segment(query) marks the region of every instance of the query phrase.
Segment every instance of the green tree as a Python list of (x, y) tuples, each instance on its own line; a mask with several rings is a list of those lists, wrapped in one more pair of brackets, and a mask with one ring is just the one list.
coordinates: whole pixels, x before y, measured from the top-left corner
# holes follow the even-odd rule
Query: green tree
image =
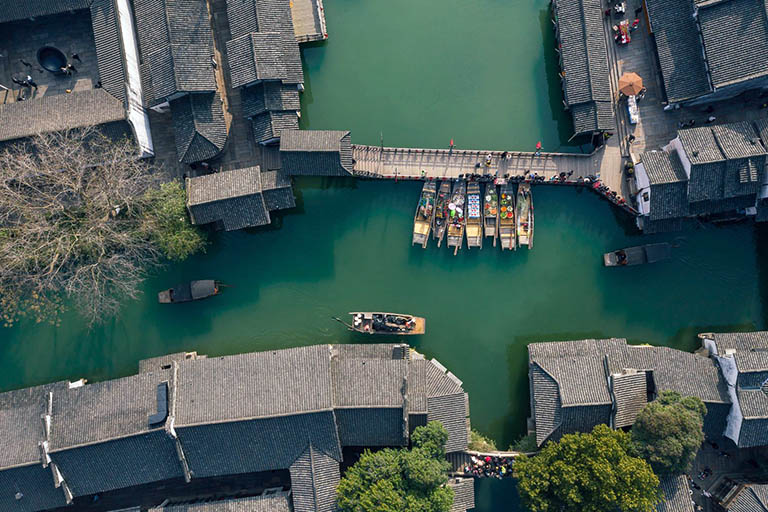
[(425, 426), (416, 428), (411, 438), (413, 447), (409, 449), (385, 449), (374, 452), (366, 450), (358, 461), (346, 471), (337, 489), (337, 502), (341, 512), (448, 512), (453, 504), (453, 490), (446, 486), (449, 465), (445, 458), (444, 445), (448, 435), (441, 423), (434, 421)]
[(631, 439), (628, 433), (612, 430), (605, 425), (597, 425), (591, 433), (566, 434), (559, 442), (550, 442), (535, 456), (517, 458), (514, 465), (514, 473), (522, 499), (532, 512), (653, 512), (662, 499), (658, 479), (647, 462), (633, 455)]
[(489, 452), (498, 451), (495, 442), (491, 439), (483, 435), (476, 430), (472, 429), (470, 433), (470, 441), (468, 446), (470, 450), (482, 452)]
[(173, 181), (161, 185), (157, 188), (150, 189), (147, 193), (150, 203), (145, 220), (145, 227), (152, 238), (168, 259), (175, 261), (180, 261), (195, 253), (203, 251), (205, 247), (206, 239), (202, 231), (190, 223), (186, 206), (186, 192), (179, 182)]
[(639, 414), (631, 430), (633, 442), (638, 453), (649, 462), (657, 473), (680, 474), (687, 472), (690, 468), (697, 452), (704, 440), (703, 423), (706, 407), (698, 397), (683, 397), (676, 392), (664, 391), (656, 400), (648, 404)]

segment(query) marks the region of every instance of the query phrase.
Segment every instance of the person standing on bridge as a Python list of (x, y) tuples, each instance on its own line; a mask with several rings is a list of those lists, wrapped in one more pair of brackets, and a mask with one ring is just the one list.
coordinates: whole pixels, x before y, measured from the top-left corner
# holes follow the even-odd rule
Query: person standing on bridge
[(535, 156), (541, 156), (542, 145), (541, 141), (538, 141), (536, 145), (536, 149)]

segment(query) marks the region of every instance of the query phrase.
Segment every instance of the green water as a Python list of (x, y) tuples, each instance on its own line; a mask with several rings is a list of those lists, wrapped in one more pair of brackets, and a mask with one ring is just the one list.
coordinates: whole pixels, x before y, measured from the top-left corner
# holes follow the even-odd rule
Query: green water
[[(135, 373), (139, 359), (186, 349), (216, 355), (320, 343), (373, 342), (370, 337), (349, 333), (329, 318), (353, 310), (377, 309), (410, 312), (427, 317), (427, 335), (405, 340), (430, 357), (436, 357), (461, 378), (470, 395), (473, 426), (497, 439), (503, 449), (524, 431), (527, 405), (526, 343), (609, 335), (692, 350), (696, 332), (713, 329), (764, 328), (763, 298), (768, 292), (768, 277), (758, 262), (768, 259), (768, 232), (758, 232), (749, 224), (702, 228), (681, 236), (638, 237), (625, 217), (587, 191), (536, 186), (536, 249), (502, 253), (492, 248), (462, 252), (456, 257), (431, 245), (427, 250), (410, 247), (412, 219), (421, 184), (306, 179), (296, 182), (300, 208), (278, 218), (274, 228), (214, 235), (207, 253), (162, 272), (145, 283), (143, 299), (126, 304), (123, 315), (90, 332), (74, 313), (67, 314), (59, 328), (25, 323), (0, 332), (0, 389), (10, 389), (65, 378), (105, 379)], [(308, 85), (303, 102), (305, 127), (351, 129), (356, 142), (377, 144), (383, 130), (386, 145), (445, 146), (452, 136), (460, 147), (523, 149), (541, 139), (548, 150), (567, 141), (570, 121), (562, 115), (546, 2), (423, 0), (417, 1), (325, 0), (331, 40), (304, 51)], [(603, 251), (660, 239), (679, 243), (671, 262), (646, 267), (607, 269), (600, 265)], [(196, 303), (161, 307), (154, 298), (157, 291), (182, 281), (212, 277), (232, 285), (220, 296)], [(512, 482), (486, 481), (477, 484), (477, 512), (520, 510)]]

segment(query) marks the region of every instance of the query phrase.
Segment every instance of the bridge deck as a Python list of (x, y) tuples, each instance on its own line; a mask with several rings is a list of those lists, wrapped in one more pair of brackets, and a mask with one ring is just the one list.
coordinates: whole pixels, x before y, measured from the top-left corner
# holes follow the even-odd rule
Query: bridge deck
[[(359, 175), (382, 178), (455, 178), (461, 175), (472, 174), (522, 176), (527, 171), (541, 175), (548, 179), (563, 173), (573, 172), (571, 179), (593, 175), (597, 176), (613, 190), (621, 191), (621, 156), (617, 144), (608, 144), (592, 155), (560, 153), (505, 152), (497, 151), (397, 148), (362, 145), (353, 145), (354, 171)], [(490, 153), (492, 162), (487, 166), (485, 162)]]

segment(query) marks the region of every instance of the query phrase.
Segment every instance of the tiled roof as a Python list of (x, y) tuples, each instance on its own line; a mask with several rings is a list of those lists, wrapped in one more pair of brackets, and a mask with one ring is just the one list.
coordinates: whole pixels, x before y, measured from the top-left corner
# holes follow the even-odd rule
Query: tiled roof
[(698, 19), (704, 44), (710, 76), (715, 89), (768, 74), (768, 30), (766, 16), (766, 6), (764, 0), (729, 0), (721, 2), (710, 2), (707, 6), (699, 5), (698, 12)]
[(393, 407), (403, 409), (405, 398), (408, 364), (406, 360), (391, 360), (343, 359), (332, 363), (332, 369), (334, 392), (334, 404), (336, 408), (353, 407)]
[(556, 430), (562, 423), (562, 407), (557, 383), (554, 378), (545, 371), (536, 363), (531, 363), (529, 368), (531, 387), (530, 391), (532, 398), (532, 413), (534, 417), (536, 429), (535, 429), (537, 445), (543, 444)]
[(291, 185), (290, 178), (281, 171), (267, 171), (261, 173), (262, 192), (267, 209), (271, 211), (278, 209), (285, 209), (295, 207), (295, 199)]
[(259, 168), (257, 166), (228, 171), (224, 171), (192, 178), (187, 181), (188, 206), (193, 206), (243, 196), (261, 193), (262, 189)]
[(446, 429), (448, 433), (448, 438), (445, 447), (447, 453), (466, 450), (469, 442), (469, 408), (468, 397), (466, 393), (461, 392), (452, 395), (430, 396), (427, 398), (428, 406), (427, 421), (440, 421)]
[(657, 512), (694, 512), (694, 505), (689, 492), (689, 485), (685, 475), (676, 475), (674, 476), (662, 476), (659, 478), (660, 482), (660, 486), (663, 493), (664, 500), (661, 504), (657, 506)]
[(697, 164), (724, 161), (725, 157), (720, 150), (714, 135), (710, 127), (698, 127), (696, 128), (682, 129), (678, 131), (678, 135), (685, 153), (693, 165)]
[(285, 62), (285, 54), (282, 48), (283, 37), (280, 33), (270, 32), (260, 32), (258, 33), (250, 33), (227, 42), (226, 46), (232, 83), (232, 87), (239, 87), (263, 80), (283, 80), (287, 78), (287, 74)]
[(693, 6), (691, 0), (646, 0), (647, 10), (655, 42), (667, 97), (670, 102), (676, 102), (696, 97), (712, 91), (707, 73), (703, 50), (699, 40), (697, 24), (693, 14)]
[(204, 224), (221, 221), (225, 230), (236, 230), (248, 227), (264, 225), (271, 221), (262, 191), (260, 170), (259, 166), (220, 172), (186, 179), (187, 205), (193, 224)]
[(281, 137), (281, 134), (286, 131), (298, 130), (298, 117), (296, 111), (269, 111), (258, 115), (252, 118), (252, 126), (254, 138), (258, 143), (267, 142)]
[(610, 88), (607, 51), (603, 29), (603, 18), (600, 0), (557, 0), (554, 4), (563, 72), (565, 102), (573, 110), (574, 126), (577, 134), (611, 129), (615, 126), (611, 104), (612, 99)]
[(650, 201), (650, 220), (660, 220), (688, 216), (687, 176), (676, 150), (670, 152), (662, 151), (650, 151), (643, 154), (641, 158), (643, 166), (648, 176), (651, 188)]
[(103, 89), (93, 89), (58, 95), (44, 96), (37, 99), (0, 105), (0, 141), (11, 140), (43, 133), (84, 127), (125, 120), (127, 116), (123, 103)]
[(193, 163), (213, 158), (223, 150), (226, 143), (228, 134), (221, 101), (217, 92), (189, 94), (170, 102), (170, 108), (173, 121), (174, 135), (179, 161), (185, 163)]
[(93, 0), (0, 0), (0, 23), (5, 23), (7, 22), (56, 14), (89, 8)]
[(293, 512), (335, 512), (336, 490), (340, 480), (340, 469), (339, 462), (332, 457), (316, 449), (310, 444), (298, 458), (291, 465), (289, 469), (291, 477), (291, 491), (293, 499)]
[(766, 151), (752, 123), (745, 121), (713, 126), (712, 131), (717, 141), (722, 152), (727, 159), (732, 159), (759, 156), (766, 156)]
[(736, 497), (730, 503), (727, 508), (727, 512), (768, 512), (768, 485), (749, 485), (741, 489)]
[(335, 410), (335, 414), (339, 438), (342, 446), (378, 446), (382, 447), (389, 446), (402, 446), (407, 444), (407, 432), (405, 428), (405, 414), (403, 408), (381, 407), (360, 407), (356, 408), (341, 408)]
[(283, 170), (290, 175), (347, 176), (351, 174), (353, 166), (351, 139), (349, 131), (301, 130), (289, 130), (281, 134), (280, 148)]
[(294, 85), (287, 85), (280, 82), (264, 82), (256, 85), (244, 88), (241, 95), (243, 99), (243, 115), (246, 117), (252, 117), (267, 111), (300, 111), (300, 101), (298, 91)]
[(562, 406), (597, 404), (611, 404), (611, 398), (607, 388), (605, 371), (602, 358), (587, 355), (579, 357), (571, 357), (536, 359), (537, 364), (549, 374), (558, 383), (560, 398)]
[(671, 152), (663, 151), (649, 151), (643, 154), (641, 158), (648, 176), (651, 185), (685, 182), (688, 178), (676, 151)]
[(151, 512), (292, 512), (291, 505), (291, 501), (287, 494), (281, 493), (261, 496), (215, 501), (208, 501), (195, 503), (171, 505), (163, 507), (156, 507), (148, 509)]
[(724, 356), (730, 352), (733, 354), (739, 372), (768, 371), (768, 331), (758, 331), (756, 332), (734, 333), (714, 333), (713, 338), (719, 355)]
[(195, 0), (133, 0), (134, 8), (137, 20), (152, 20), (152, 23), (138, 23), (137, 28), (142, 65), (141, 70), (146, 87), (145, 94), (145, 101), (149, 106), (159, 103), (178, 92), (212, 92), (216, 90), (216, 81), (212, 63), (213, 51), (213, 38), (210, 19), (206, 3)]
[(629, 427), (633, 424), (637, 416), (647, 403), (647, 378), (645, 372), (638, 372), (636, 373), (624, 373), (611, 375), (612, 392), (614, 399), (615, 406), (614, 419), (614, 426), (618, 428)]
[(465, 512), (475, 507), (474, 478), (455, 478), (450, 480), (447, 484), (454, 492), (454, 500), (450, 512)]
[[(742, 387), (736, 390), (739, 402), (744, 418), (751, 419), (768, 419), (768, 394), (761, 389), (745, 389)], [(766, 437), (768, 440), (768, 431), (766, 431)]]
[(103, 88), (113, 96), (122, 101), (126, 102), (126, 76), (118, 17), (114, 0), (94, 0), (90, 8), (100, 80)]

